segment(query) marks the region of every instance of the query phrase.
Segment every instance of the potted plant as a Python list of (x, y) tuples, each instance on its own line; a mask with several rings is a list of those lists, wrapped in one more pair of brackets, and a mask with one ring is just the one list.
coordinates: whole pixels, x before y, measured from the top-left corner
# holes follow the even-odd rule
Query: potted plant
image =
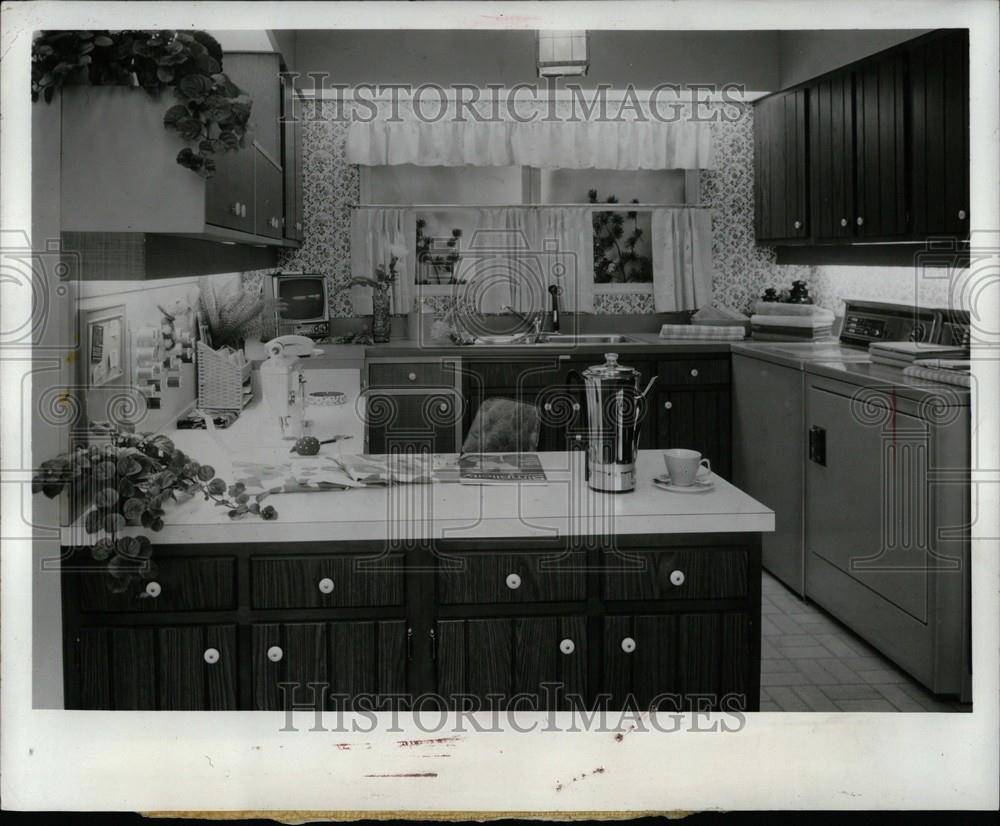
[(217, 153), (236, 150), (243, 146), (252, 103), (248, 95), (231, 81), (223, 71), (223, 50), (215, 39), (204, 31), (94, 31), (44, 31), (33, 40), (31, 98), (51, 103), (56, 92), (67, 85), (128, 86), (141, 88), (155, 98), (166, 88), (173, 89), (176, 102), (164, 110), (164, 126), (180, 135), (188, 144), (176, 157), (177, 163), (207, 178), (215, 173), (214, 157)]
[(371, 287), (373, 291), (372, 298), (373, 315), (372, 320), (372, 338), (375, 343), (384, 343), (390, 341), (391, 315), (391, 301), (390, 292), (392, 283), (399, 277), (396, 268), (399, 258), (397, 250), (391, 252), (388, 268), (380, 264), (376, 265), (374, 277), (356, 276), (351, 279), (347, 286), (360, 286)]
[(140, 526), (154, 533), (162, 531), (168, 502), (180, 503), (199, 495), (226, 509), (230, 518), (236, 520), (252, 515), (268, 520), (276, 519), (278, 514), (271, 505), (260, 505), (268, 494), (248, 495), (242, 483), (230, 485), (217, 476), (213, 467), (200, 463), (177, 448), (167, 436), (130, 432), (96, 424), (93, 428), (94, 435), (107, 441), (102, 445), (80, 446), (43, 463), (32, 481), (32, 491), (53, 498), (68, 490), (81, 499), (87, 509), (83, 518), (84, 529), (96, 539), (90, 547), (92, 557), (106, 564), (111, 591), (122, 594), (136, 580), (156, 577), (156, 566), (152, 559), (152, 543), (148, 536), (127, 531), (128, 526)]

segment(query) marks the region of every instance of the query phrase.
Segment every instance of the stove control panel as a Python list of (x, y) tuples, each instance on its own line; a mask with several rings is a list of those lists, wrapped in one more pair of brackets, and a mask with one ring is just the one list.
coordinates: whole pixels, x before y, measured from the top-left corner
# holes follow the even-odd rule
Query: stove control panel
[(842, 343), (865, 347), (872, 342), (883, 341), (911, 341), (934, 342), (939, 332), (938, 315), (934, 310), (925, 310), (899, 305), (861, 301), (847, 301), (840, 339)]

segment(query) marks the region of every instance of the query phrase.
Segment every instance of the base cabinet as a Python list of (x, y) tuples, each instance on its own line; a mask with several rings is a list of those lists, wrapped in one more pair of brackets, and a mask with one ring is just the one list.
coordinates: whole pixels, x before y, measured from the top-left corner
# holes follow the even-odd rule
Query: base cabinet
[(382, 542), (268, 544), (259, 546), (157, 547), (159, 558), (172, 560), (177, 582), (189, 581), (182, 568), (207, 558), (233, 561), (238, 596), (235, 605), (206, 609), (206, 600), (175, 600), (175, 608), (156, 613), (142, 606), (161, 597), (139, 596), (112, 611), (89, 611), (79, 583), (104, 576), (69, 555), (63, 574), (65, 681), (67, 708), (122, 710), (371, 710), (408, 709), (432, 695), (447, 709), (530, 710), (622, 709), (662, 702), (661, 708), (755, 710), (759, 703), (760, 643), (760, 547), (758, 535), (695, 534), (617, 537), (614, 552), (569, 539), (545, 548), (526, 548), (501, 540), (458, 543), (455, 539), (385, 555)]

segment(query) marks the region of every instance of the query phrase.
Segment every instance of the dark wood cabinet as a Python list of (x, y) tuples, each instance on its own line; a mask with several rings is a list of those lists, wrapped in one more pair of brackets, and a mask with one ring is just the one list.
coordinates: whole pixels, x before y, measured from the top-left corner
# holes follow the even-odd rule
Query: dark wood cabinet
[(812, 236), (819, 243), (852, 239), (855, 231), (854, 170), (854, 85), (852, 73), (843, 73), (821, 80), (809, 91), (810, 205)]
[[(687, 708), (702, 702), (686, 694), (709, 694), (711, 707), (757, 709), (759, 672), (760, 537), (743, 534), (617, 536), (613, 553), (574, 537), (527, 549), (505, 540), (443, 541), (402, 553), (385, 554), (383, 541), (187, 547), (186, 552), (236, 559), (237, 603), (226, 608), (180, 607), (155, 615), (136, 610), (102, 613), (81, 611), (79, 577), (66, 564), (63, 581), (66, 708), (156, 710), (407, 709), (418, 695), (437, 691), (449, 707), (564, 709), (607, 705), (600, 695), (610, 694), (612, 707), (647, 703), (665, 693)], [(166, 559), (179, 547), (159, 546), (156, 553)]]
[(459, 431), (462, 413), (461, 397), (453, 391), (443, 390), (435, 393), (389, 393), (375, 392), (368, 395), (366, 407), (367, 424), (366, 433), (367, 453), (420, 452), (453, 453), (459, 450)]
[(239, 707), (236, 625), (169, 625), (158, 627), (88, 627), (81, 629), (73, 641), (74, 655), (68, 659), (67, 666), (78, 700), (76, 708), (122, 710), (234, 710)]
[[(763, 99), (754, 104), (756, 240), (788, 248), (779, 262), (846, 263), (843, 252), (822, 254), (822, 246), (859, 244), (849, 261), (862, 264), (867, 253), (873, 261), (909, 262), (914, 252), (899, 243), (924, 243), (930, 238), (967, 239), (969, 215), (969, 141), (968, 34), (966, 30), (939, 30), (909, 41)], [(802, 221), (802, 232), (794, 232), (806, 192), (809, 221)], [(817, 247), (812, 253), (792, 250), (794, 246)], [(806, 112), (804, 133), (799, 131), (801, 110)], [(803, 135), (809, 151), (799, 151), (798, 141)]]
[(754, 105), (755, 213), (755, 233), (758, 241), (775, 241), (807, 238), (809, 233), (806, 122), (806, 93), (803, 88), (766, 97)]
[(272, 238), (282, 238), (283, 183), (283, 173), (281, 167), (277, 165), (262, 151), (258, 147), (255, 152), (254, 226), (256, 235)]
[(908, 101), (911, 123), (912, 202), (911, 209), (913, 233), (918, 237), (939, 236), (968, 239), (969, 229), (969, 57), (968, 34), (967, 30), (955, 30), (933, 39), (919, 41), (907, 50), (909, 82)]

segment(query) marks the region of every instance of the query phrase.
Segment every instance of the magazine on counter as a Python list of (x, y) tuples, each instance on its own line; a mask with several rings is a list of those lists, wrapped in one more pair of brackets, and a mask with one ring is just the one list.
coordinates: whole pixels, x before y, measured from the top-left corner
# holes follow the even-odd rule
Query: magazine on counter
[(459, 458), (459, 475), (461, 484), (498, 484), (514, 482), (546, 482), (546, 475), (537, 454), (515, 453), (503, 454), (466, 454)]
[(248, 494), (314, 492), (405, 484), (422, 484), (442, 482), (458, 482), (458, 458), (452, 454), (402, 454), (398, 455), (360, 455), (299, 457), (273, 463), (238, 460), (233, 461), (234, 481), (242, 483)]

